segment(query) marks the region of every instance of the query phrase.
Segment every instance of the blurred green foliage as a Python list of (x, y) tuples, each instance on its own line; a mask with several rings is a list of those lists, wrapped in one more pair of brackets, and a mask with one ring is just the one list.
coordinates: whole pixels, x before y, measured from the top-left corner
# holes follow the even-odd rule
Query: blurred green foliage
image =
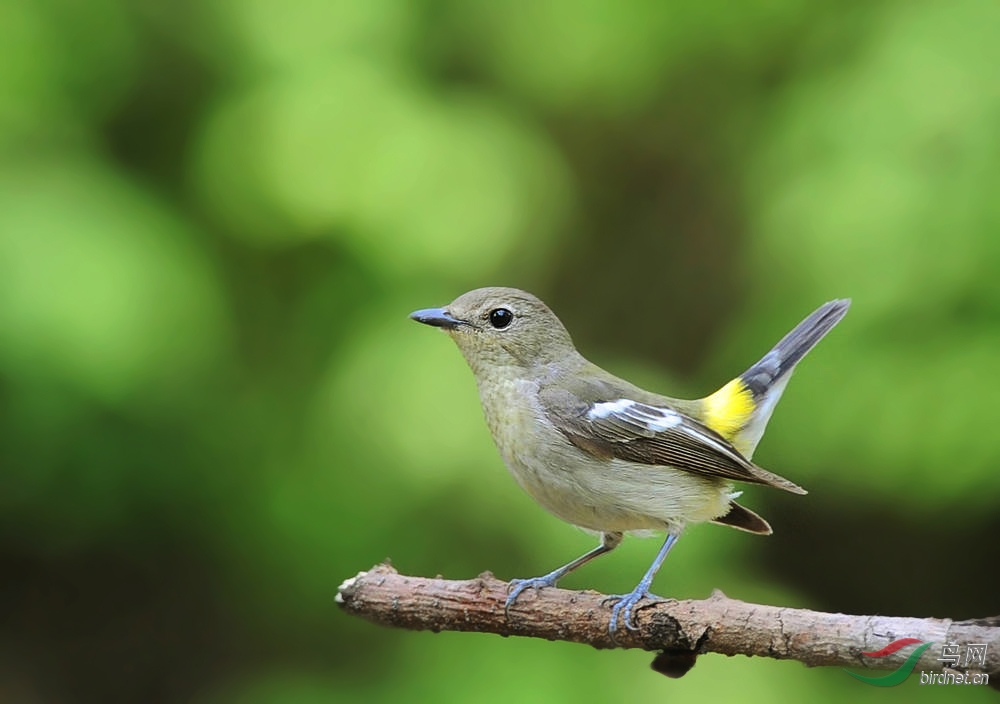
[[(406, 321), (409, 310), (445, 303), (468, 288), (493, 284), (525, 286), (550, 302), (594, 361), (667, 394), (703, 395), (748, 365), (815, 305), (836, 295), (855, 298), (850, 316), (801, 368), (756, 459), (812, 490), (804, 499), (747, 491), (777, 531), (768, 541), (712, 527), (691, 530), (656, 582), (659, 593), (699, 598), (717, 587), (736, 597), (846, 611), (965, 617), (995, 614), (1000, 447), (996, 440), (1000, 362), (1000, 77), (999, 8), (986, 2), (806, 2), (341, 0), (163, 2), (7, 0), (0, 11), (0, 701), (6, 702), (195, 702), (205, 704), (406, 700), (493, 701), (743, 700), (886, 701), (932, 697), (913, 681), (889, 692), (795, 664), (707, 656), (681, 681), (646, 671), (651, 656), (474, 635), (393, 633), (341, 614), (332, 601), (339, 582), (389, 555), (406, 572), (466, 578), (488, 568), (505, 578), (544, 573), (594, 541), (541, 512), (507, 477), (482, 423), (471, 375), (447, 339)], [(567, 580), (567, 586), (620, 592), (632, 588), (653, 554), (652, 544), (635, 540)]]

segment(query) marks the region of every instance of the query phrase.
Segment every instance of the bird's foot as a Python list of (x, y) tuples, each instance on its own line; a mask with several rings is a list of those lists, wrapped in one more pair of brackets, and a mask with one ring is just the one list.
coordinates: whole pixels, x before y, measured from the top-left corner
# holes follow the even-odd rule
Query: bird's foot
[(603, 599), (602, 603), (618, 602), (613, 606), (608, 629), (613, 642), (620, 622), (624, 625), (626, 629), (634, 631), (639, 629), (634, 622), (633, 616), (635, 608), (641, 600), (648, 598), (653, 604), (669, 600), (651, 594), (647, 588), (640, 584), (633, 592), (623, 595), (611, 595)]
[(541, 577), (521, 579), (511, 579), (508, 589), (508, 595), (505, 604), (505, 615), (509, 616), (509, 609), (521, 593), (530, 588), (536, 591), (544, 587), (554, 587), (559, 578), (563, 576), (561, 570), (557, 570)]

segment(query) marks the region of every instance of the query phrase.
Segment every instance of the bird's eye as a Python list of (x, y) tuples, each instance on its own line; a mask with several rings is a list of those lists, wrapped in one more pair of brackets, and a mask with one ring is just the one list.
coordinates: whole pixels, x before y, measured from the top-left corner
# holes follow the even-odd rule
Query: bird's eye
[(509, 309), (503, 308), (498, 308), (491, 311), (489, 315), (490, 324), (496, 329), (503, 329), (510, 325), (513, 319), (513, 315)]

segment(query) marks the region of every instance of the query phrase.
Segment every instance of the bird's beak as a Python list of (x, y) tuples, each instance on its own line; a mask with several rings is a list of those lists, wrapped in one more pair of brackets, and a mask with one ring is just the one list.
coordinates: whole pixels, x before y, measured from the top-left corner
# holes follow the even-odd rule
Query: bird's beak
[(454, 329), (461, 325), (465, 322), (455, 318), (450, 315), (442, 308), (431, 308), (416, 311), (410, 314), (410, 318), (418, 322), (429, 325), (445, 329)]

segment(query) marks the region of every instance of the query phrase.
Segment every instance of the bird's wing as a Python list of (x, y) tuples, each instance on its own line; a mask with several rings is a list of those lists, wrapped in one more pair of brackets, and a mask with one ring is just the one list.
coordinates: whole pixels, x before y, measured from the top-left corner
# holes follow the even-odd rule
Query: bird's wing
[(768, 485), (796, 493), (806, 493), (799, 486), (751, 463), (720, 435), (695, 419), (668, 406), (647, 404), (623, 396), (617, 397), (605, 390), (606, 400), (588, 401), (573, 391), (565, 388), (550, 387), (540, 390), (539, 398), (549, 421), (571, 442), (583, 451), (604, 459), (617, 458), (642, 464), (666, 466), (703, 475)]

